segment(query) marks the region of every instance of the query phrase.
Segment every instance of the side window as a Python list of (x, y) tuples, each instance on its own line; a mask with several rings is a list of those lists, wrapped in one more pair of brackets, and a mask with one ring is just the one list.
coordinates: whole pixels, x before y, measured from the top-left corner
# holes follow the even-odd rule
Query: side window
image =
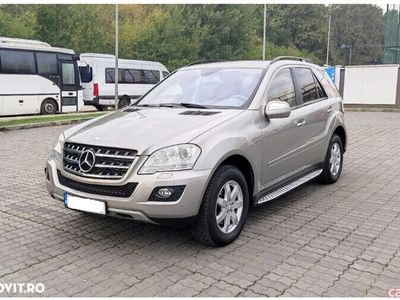
[(314, 74), (314, 79), (315, 81), (318, 94), (318, 97), (321, 98), (327, 98), (327, 95), (324, 90), (322, 86), (315, 76)]
[(319, 97), (316, 83), (314, 79), (314, 76), (309, 68), (302, 68), (296, 67), (298, 68), (294, 68), (295, 75), (301, 91), (304, 103), (319, 99)]
[(144, 71), (145, 82), (143, 83), (151, 84), (155, 84), (159, 82), (160, 80), (160, 74), (158, 70), (144, 70), (143, 73)]
[(81, 80), (82, 83), (88, 83), (92, 81), (93, 79), (93, 72), (92, 67), (86, 66), (80, 66), (79, 69)]
[(279, 71), (272, 81), (267, 92), (267, 101), (277, 100), (284, 101), (288, 102), (291, 107), (296, 106), (295, 97), (295, 91), (292, 76), (290, 70), (287, 68)]
[(38, 74), (46, 76), (53, 75), (58, 75), (57, 58), (56, 54), (48, 53), (43, 53), (37, 52), (36, 55), (38, 71)]
[(21, 74), (35, 74), (36, 72), (34, 56), (33, 52), (21, 51), (5, 50), (1, 50), (2, 73)]
[(162, 71), (162, 74), (163, 78), (167, 77), (169, 74), (170, 73), (166, 71)]
[[(115, 69), (113, 68), (106, 68), (105, 71), (105, 77), (106, 83), (115, 83)], [(124, 71), (123, 69), (119, 69), (118, 80), (119, 83), (123, 83), (123, 75)]]

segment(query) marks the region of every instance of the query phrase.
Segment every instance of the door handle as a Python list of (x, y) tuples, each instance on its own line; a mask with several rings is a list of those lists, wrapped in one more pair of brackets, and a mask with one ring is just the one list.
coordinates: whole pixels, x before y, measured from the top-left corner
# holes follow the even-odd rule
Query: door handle
[(73, 92), (69, 92), (68, 95), (73, 95)]
[(333, 106), (329, 106), (327, 110), (327, 113), (331, 113), (333, 110)]
[(297, 125), (297, 127), (300, 127), (305, 125), (306, 124), (306, 120), (304, 119), (300, 119), (302, 120), (298, 120)]
[(23, 103), (25, 101), (23, 100), (19, 100), (19, 103)]

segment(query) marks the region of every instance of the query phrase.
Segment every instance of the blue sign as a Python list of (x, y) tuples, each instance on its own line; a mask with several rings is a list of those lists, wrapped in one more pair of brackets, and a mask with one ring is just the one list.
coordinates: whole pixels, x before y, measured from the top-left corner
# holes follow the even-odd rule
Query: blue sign
[(335, 73), (336, 67), (332, 66), (334, 67), (329, 67), (325, 68), (326, 72), (333, 82), (335, 82)]

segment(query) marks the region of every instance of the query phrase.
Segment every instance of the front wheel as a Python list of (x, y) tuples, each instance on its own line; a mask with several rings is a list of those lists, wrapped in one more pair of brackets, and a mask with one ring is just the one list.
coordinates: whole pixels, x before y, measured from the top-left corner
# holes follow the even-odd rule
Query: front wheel
[(341, 140), (339, 136), (334, 135), (331, 140), (329, 146), (324, 163), (323, 171), (318, 179), (320, 182), (329, 184), (334, 183), (338, 180), (341, 174), (343, 163), (343, 145)]
[(52, 99), (46, 99), (42, 102), (41, 107), (41, 114), (49, 115), (50, 114), (55, 114), (57, 111), (57, 103)]
[(212, 246), (223, 246), (229, 244), (237, 238), (242, 230), (246, 219), (249, 205), (249, 195), (246, 181), (241, 171), (236, 167), (229, 165), (222, 165), (215, 173), (212, 177), (209, 183), (204, 196), (196, 222), (192, 228), (192, 232), (196, 240), (204, 244)]

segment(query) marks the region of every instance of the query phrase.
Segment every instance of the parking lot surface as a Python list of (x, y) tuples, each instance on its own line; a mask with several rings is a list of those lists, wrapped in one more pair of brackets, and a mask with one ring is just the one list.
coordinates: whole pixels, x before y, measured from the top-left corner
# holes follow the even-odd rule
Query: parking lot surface
[(387, 296), (390, 289), (400, 288), (400, 113), (372, 113), (346, 112), (349, 140), (342, 177), (336, 184), (327, 186), (312, 182), (281, 198), (250, 211), (246, 225), (238, 240), (223, 248), (209, 248), (195, 242), (188, 229), (176, 229), (109, 218), (103, 218), (65, 209), (62, 203), (48, 196), (44, 183), (44, 164), (59, 133), (67, 127), (63, 126), (4, 132), (0, 133), (0, 283), (43, 283), (46, 288), (42, 295), (53, 296), (280, 296)]

